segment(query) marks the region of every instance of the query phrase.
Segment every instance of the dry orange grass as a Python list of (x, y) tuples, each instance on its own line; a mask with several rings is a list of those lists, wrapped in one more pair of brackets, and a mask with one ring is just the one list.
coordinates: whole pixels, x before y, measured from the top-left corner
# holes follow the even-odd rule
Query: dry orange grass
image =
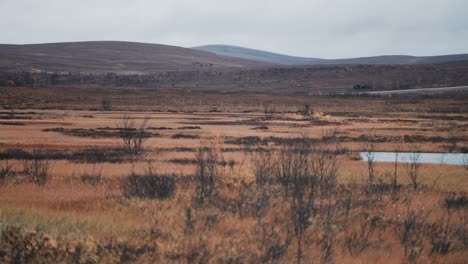
[[(304, 136), (319, 140), (331, 130), (337, 129), (339, 136), (350, 138), (342, 143), (342, 147), (354, 151), (363, 149), (363, 142), (354, 140), (373, 131), (383, 138), (392, 138), (404, 135), (447, 138), (454, 134), (458, 136), (457, 150), (466, 145), (466, 114), (446, 114), (444, 117), (465, 116), (449, 122), (422, 118), (417, 111), (407, 112), (413, 104), (397, 104), (399, 112), (385, 112), (388, 105), (380, 106), (378, 101), (363, 106), (362, 102), (330, 99), (329, 104), (316, 100), (324, 113), (312, 117), (317, 123), (302, 120), (302, 116), (295, 113), (279, 114), (267, 121), (260, 107), (256, 113), (242, 113), (242, 106), (232, 107), (232, 113), (218, 113), (198, 112), (193, 113), (139, 112), (127, 113), (134, 118), (150, 117), (150, 127), (169, 127), (171, 130), (150, 130), (161, 135), (150, 139), (146, 143), (147, 153), (136, 161), (90, 163), (82, 160), (53, 160), (50, 164), (50, 180), (44, 187), (26, 183), (17, 184), (9, 183), (0, 186), (0, 221), (6, 225), (20, 225), (31, 230), (39, 227), (52, 236), (69, 238), (92, 237), (98, 240), (128, 240), (142, 245), (149, 244), (158, 246), (158, 262), (185, 262), (189, 251), (209, 252), (208, 263), (259, 263), (262, 253), (255, 235), (256, 217), (248, 212), (241, 218), (235, 203), (243, 194), (247, 203), (255, 209), (253, 192), (255, 179), (249, 154), (242, 149), (245, 145), (221, 144), (225, 161), (233, 161), (233, 167), (225, 166), (219, 178), (219, 194), (226, 200), (192, 211), (196, 227), (189, 237), (186, 228), (186, 209), (194, 206), (194, 183), (179, 183), (174, 197), (166, 200), (153, 200), (123, 197), (121, 183), (130, 173), (145, 174), (150, 160), (158, 175), (192, 176), (196, 168), (192, 163), (196, 156), (192, 151), (200, 145), (200, 140), (218, 135), (226, 140), (254, 136), (261, 137), (296, 138)], [(364, 161), (352, 160), (341, 154), (338, 158), (340, 166), (338, 182), (352, 189), (353, 183), (360, 187), (355, 190), (356, 202), (372, 201), (367, 209), (361, 206), (353, 211), (352, 228), (359, 228), (361, 215), (380, 215), (387, 226), (371, 236), (371, 246), (360, 254), (351, 257), (344, 245), (347, 231), (335, 226), (335, 263), (400, 263), (405, 260), (402, 249), (392, 229), (407, 208), (405, 202), (411, 200), (412, 209), (431, 211), (429, 222), (436, 223), (445, 216), (445, 210), (441, 205), (448, 192), (468, 192), (468, 174), (462, 166), (435, 165), (422, 165), (419, 178), (424, 188), (415, 192), (406, 187), (395, 197), (386, 192), (380, 197), (364, 196), (361, 191), (367, 180), (367, 165)], [(87, 129), (116, 128), (124, 112), (44, 110), (32, 110), (32, 120), (7, 120), (11, 122), (26, 123), (22, 126), (0, 124), (0, 151), (17, 148), (29, 151), (34, 149), (78, 151), (93, 147), (108, 149), (121, 147), (118, 138), (68, 136), (61, 133), (42, 131), (47, 128)], [(323, 235), (317, 218), (305, 234), (304, 263), (318, 262), (321, 255), (321, 248), (317, 243)], [(466, 251), (458, 248), (446, 256), (432, 257), (427, 253), (430, 246), (426, 240), (423, 255), (417, 260), (422, 263), (463, 263), (467, 256)], [(425, 140), (420, 142), (404, 143), (399, 150), (447, 151), (450, 141), (436, 142)], [(275, 222), (275, 216), (287, 218), (289, 211), (279, 194), (271, 200), (275, 206), (264, 221)], [(375, 163), (377, 178), (388, 183), (393, 172), (393, 163)], [(102, 175), (102, 182), (94, 185), (81, 182), (80, 175), (88, 173)], [(293, 262), (296, 244), (292, 242), (282, 259), (284, 263)], [(399, 165), (398, 182), (407, 186), (409, 182), (404, 165)], [(396, 147), (393, 142), (376, 143), (376, 150), (391, 151)], [(201, 139), (173, 139), (173, 134), (197, 135)], [(10, 160), (16, 170), (22, 170), (22, 160)], [(461, 220), (454, 216), (451, 225), (458, 228)], [(335, 114), (342, 110), (343, 102), (349, 107), (346, 114)], [(444, 129), (450, 125), (456, 127), (450, 136)], [(201, 126), (199, 130), (180, 129), (184, 126)], [(261, 125), (268, 126), (266, 130), (252, 129)], [(434, 105), (443, 106), (445, 101), (434, 101)], [(133, 106), (136, 110), (148, 109), (146, 105), (141, 107)], [(324, 144), (332, 149), (336, 147), (332, 142)], [(429, 110), (431, 105), (424, 103), (421, 107)], [(466, 214), (465, 208), (455, 214)], [(294, 106), (287, 106), (286, 110), (293, 110)], [(189, 164), (173, 161), (184, 160)], [(435, 128), (427, 125), (432, 121)]]

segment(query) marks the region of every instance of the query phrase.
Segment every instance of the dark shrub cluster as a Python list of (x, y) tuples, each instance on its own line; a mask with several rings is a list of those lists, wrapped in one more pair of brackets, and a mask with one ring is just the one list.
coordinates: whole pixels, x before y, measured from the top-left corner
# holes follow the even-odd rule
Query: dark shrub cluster
[(141, 246), (136, 246), (132, 245), (127, 242), (114, 242), (112, 241), (103, 243), (97, 242), (93, 242), (73, 241), (72, 243), (54, 239), (40, 232), (31, 232), (15, 226), (7, 226), (1, 228), (0, 241), (0, 263), (108, 263), (110, 259), (114, 263), (127, 263), (139, 260), (145, 262), (150, 262), (155, 263), (152, 259), (156, 252), (154, 246), (145, 245)]
[(452, 208), (461, 209), (463, 208), (468, 209), (468, 198), (466, 195), (466, 193), (462, 193), (458, 195), (456, 193), (452, 193), (447, 197), (445, 199), (445, 206), (448, 208)]
[(177, 133), (179, 134), (175, 134), (170, 137), (173, 139), (196, 139), (201, 138), (197, 135), (183, 134)]
[(44, 158), (44, 154), (39, 150), (34, 150), (32, 154), (32, 159), (28, 160), (24, 160), (23, 165), (23, 173), (27, 178), (28, 181), (40, 185), (44, 185), (48, 181), (49, 175), (49, 161)]
[(176, 129), (185, 130), (194, 130), (201, 129), (201, 127), (197, 126), (181, 126), (183, 127), (179, 127)]
[(65, 149), (49, 150), (43, 150), (39, 153), (35, 153), (26, 151), (19, 149), (8, 149), (0, 153), (0, 160), (31, 160), (35, 159), (48, 160), (61, 160), (84, 161), (92, 163), (95, 162), (108, 162), (115, 163), (122, 162), (128, 157), (127, 153), (123, 149), (117, 148), (88, 148), (86, 149), (78, 150), (73, 152)]
[(4, 164), (0, 164), (0, 184), (4, 183), (7, 179), (12, 177), (16, 176), (16, 171), (14, 170), (12, 165), (7, 160)]
[(174, 176), (145, 175), (140, 176), (138, 175), (129, 175), (126, 181), (123, 185), (123, 192), (125, 196), (129, 197), (133, 197), (155, 199), (166, 199), (171, 197), (174, 195), (176, 188), (176, 182)]

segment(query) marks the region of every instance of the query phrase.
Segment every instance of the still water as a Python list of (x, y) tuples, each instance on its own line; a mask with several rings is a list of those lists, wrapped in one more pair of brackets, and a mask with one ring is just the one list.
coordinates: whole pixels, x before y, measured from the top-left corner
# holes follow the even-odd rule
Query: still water
[[(402, 163), (408, 163), (415, 159), (418, 163), (435, 164), (458, 165), (462, 165), (466, 164), (468, 158), (468, 154), (458, 153), (419, 153), (403, 152), (398, 153), (398, 161)], [(396, 157), (395, 152), (370, 152), (375, 162), (394, 162)], [(360, 155), (363, 161), (367, 161), (368, 157), (368, 152), (359, 152)]]

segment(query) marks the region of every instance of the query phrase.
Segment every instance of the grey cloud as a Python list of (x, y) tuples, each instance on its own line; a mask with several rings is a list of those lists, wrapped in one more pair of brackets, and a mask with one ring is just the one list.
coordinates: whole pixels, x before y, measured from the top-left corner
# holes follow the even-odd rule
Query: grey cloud
[(0, 19), (1, 34), (0, 43), (35, 43), (90, 40), (119, 40), (157, 43), (189, 47), (208, 44), (230, 44), (301, 56), (330, 58), (368, 56), (390, 54), (434, 55), (468, 52), (468, 19), (465, 13), (468, 8), (468, 1), (462, 0), (321, 0), (280, 0), (258, 1), (242, 0), (232, 1), (198, 0), (169, 0), (165, 1), (143, 0), (79, 0), (42, 0), (0, 0), (0, 10), (4, 11)]

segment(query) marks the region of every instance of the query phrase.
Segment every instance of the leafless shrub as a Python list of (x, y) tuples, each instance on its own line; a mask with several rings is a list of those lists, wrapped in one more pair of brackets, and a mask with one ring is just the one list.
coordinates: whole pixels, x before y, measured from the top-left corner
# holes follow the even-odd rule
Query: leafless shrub
[(342, 223), (342, 230), (346, 230), (348, 226), (349, 216), (350, 212), (354, 205), (354, 193), (356, 189), (351, 190), (350, 188), (347, 188), (343, 186), (337, 190), (337, 194), (341, 208), (340, 207), (343, 218)]
[(283, 257), (291, 243), (292, 239), (292, 235), (287, 224), (285, 223), (284, 218), (278, 217), (274, 217), (273, 223), (262, 223), (261, 228), (260, 237), (258, 238), (259, 244), (259, 249), (263, 252), (260, 258), (262, 263), (280, 263), (281, 258)]
[(320, 198), (329, 200), (335, 189), (336, 185), (336, 180), (338, 169), (336, 155), (331, 154), (324, 149), (316, 148), (313, 152), (311, 159), (311, 166), (312, 172), (318, 184), (318, 189), (320, 192)]
[(48, 178), (49, 166), (49, 161), (43, 158), (45, 155), (39, 150), (34, 150), (32, 154), (32, 159), (23, 161), (23, 173), (27, 176), (27, 181), (32, 182), (39, 185), (43, 185), (47, 182)]
[(3, 95), (4, 99), (2, 104), (4, 109), (10, 110), (9, 114), (9, 118), (13, 119), (16, 118), (16, 109), (21, 107), (23, 104), (24, 98), (20, 96), (14, 94), (13, 92), (5, 91)]
[(100, 105), (101, 103), (100, 107), (101, 105), (101, 111), (110, 111), (112, 108), (112, 106), (110, 98), (106, 97), (102, 97), (101, 100)]
[(256, 227), (256, 235), (258, 241), (259, 237), (262, 225), (262, 219), (266, 214), (269, 205), (270, 199), (269, 186), (274, 183), (275, 163), (273, 153), (271, 149), (265, 149), (265, 151), (260, 152), (253, 156), (252, 161), (255, 178), (256, 188), (256, 216), (257, 220)]
[(402, 138), (398, 138), (395, 143), (394, 146), (395, 146), (394, 155), (395, 153), (394, 168), (393, 179), (392, 184), (393, 182), (393, 190), (395, 195), (398, 190), (398, 170), (399, 158), (401, 147)]
[(450, 153), (456, 150), (458, 142), (457, 132), (455, 131), (456, 123), (449, 122), (445, 128), (447, 132), (450, 145), (448, 149), (448, 153), (449, 151)]
[(334, 222), (335, 214), (340, 205), (339, 199), (334, 199), (336, 190), (336, 179), (338, 170), (338, 166), (336, 158), (336, 155), (332, 154), (325, 148), (317, 148), (312, 150), (310, 166), (312, 171), (313, 179), (316, 183), (315, 184), (317, 195), (319, 199), (320, 211), (324, 212), (322, 219), (322, 238), (320, 242), (322, 255), (321, 258), (322, 262), (327, 263), (332, 261), (334, 253), (334, 232), (332, 227), (335, 223)]
[(219, 163), (224, 160), (222, 156), (221, 148), (220, 147), (222, 142), (222, 138), (213, 138), (208, 141), (202, 141), (200, 145), (196, 150), (195, 155), (197, 169), (196, 172), (196, 179), (197, 183), (196, 190), (196, 195), (197, 201), (201, 204), (215, 192), (215, 178), (221, 173), (221, 169)]
[(264, 115), (266, 120), (268, 120), (272, 119), (275, 113), (276, 113), (276, 109), (274, 105), (272, 103), (271, 105), (265, 104), (264, 107)]
[(447, 208), (446, 211), (446, 219), (441, 219), (438, 223), (431, 225), (430, 231), (426, 233), (428, 237), (431, 244), (431, 249), (429, 254), (432, 255), (436, 254), (441, 255), (445, 255), (449, 253), (453, 244), (451, 236), (450, 223), (452, 215), (451, 209)]
[(293, 172), (293, 168), (292, 168), (294, 161), (294, 151), (291, 145), (282, 145), (278, 155), (277, 170), (278, 170), (277, 175), (277, 181), (282, 184), (283, 190), (283, 196), (285, 200), (289, 197), (289, 187), (291, 180)]
[(256, 181), (257, 190), (262, 190), (269, 185), (274, 184), (277, 180), (275, 176), (277, 171), (277, 167), (276, 160), (273, 150), (270, 148), (266, 148), (265, 150), (257, 153), (252, 157), (252, 161), (254, 173)]
[(368, 166), (368, 185), (371, 189), (374, 183), (375, 175), (374, 169), (375, 153), (375, 135), (373, 131), (371, 131), (367, 137), (367, 140), (364, 144), (365, 154)]
[(456, 228), (454, 233), (455, 233), (456, 238), (460, 241), (462, 245), (465, 250), (468, 248), (468, 211), (466, 210), (459, 210), (457, 213), (458, 217), (458, 221), (459, 225)]
[(277, 171), (276, 156), (274, 150), (268, 146), (262, 151), (256, 152), (252, 157), (252, 164), (255, 177), (256, 188), (255, 192), (256, 206), (256, 237), (258, 248), (263, 253), (260, 257), (262, 263), (278, 263), (291, 243), (292, 237), (289, 226), (285, 223), (286, 219), (283, 217), (274, 216), (272, 222), (263, 221), (268, 212), (271, 204), (273, 190), (277, 184)]
[(299, 264), (302, 258), (302, 243), (305, 230), (309, 227), (310, 223), (309, 219), (315, 210), (314, 205), (314, 199), (316, 196), (316, 189), (317, 179), (313, 173), (312, 166), (312, 147), (307, 138), (303, 138), (300, 142), (290, 145), (282, 147), (279, 154), (279, 180), (282, 181), (285, 197), (289, 203), (291, 212), (291, 220), (295, 237), (297, 242), (297, 247), (296, 259)]
[(359, 225), (357, 229), (350, 232), (345, 238), (345, 246), (351, 256), (355, 256), (361, 254), (365, 250), (371, 245), (371, 239), (376, 230), (381, 219), (379, 216), (372, 216), (366, 215), (365, 219), (359, 223)]
[(138, 124), (135, 120), (131, 119), (128, 115), (124, 115), (121, 120), (121, 122), (118, 126), (119, 130), (119, 136), (122, 141), (123, 147), (127, 153), (138, 155), (143, 152), (143, 145), (151, 135), (147, 131), (148, 126), (149, 118), (145, 118), (143, 121)]
[(310, 119), (313, 113), (313, 111), (310, 106), (310, 105), (306, 103), (300, 110), (299, 108), (299, 113), (301, 113), (301, 114), (304, 118), (305, 119)]
[(321, 246), (321, 259), (323, 263), (328, 263), (332, 261), (334, 253), (334, 242), (333, 244), (334, 234), (332, 228), (334, 221), (334, 216), (337, 206), (331, 202), (331, 199), (328, 199), (327, 204), (325, 208), (325, 216), (322, 225), (322, 238), (320, 242)]
[[(293, 144), (281, 146), (278, 156), (278, 180), (282, 184), (285, 200), (288, 201), (291, 212), (291, 221), (297, 242), (297, 249), (296, 258), (297, 262), (301, 262), (302, 256), (302, 242), (304, 233), (310, 224), (310, 218), (316, 214), (319, 208), (324, 214), (322, 220), (321, 228), (323, 236), (320, 242), (322, 249), (322, 262), (331, 262), (333, 254), (333, 232), (332, 227), (334, 223), (334, 215), (338, 205), (337, 201), (332, 199), (334, 193), (336, 188), (336, 178), (338, 169), (336, 156), (331, 154), (328, 150), (312, 146), (311, 142), (307, 138), (303, 138)], [(320, 201), (321, 208), (316, 207), (316, 201)]]
[(424, 225), (430, 213), (415, 212), (414, 210), (410, 209), (410, 205), (408, 203), (407, 209), (404, 215), (400, 217), (394, 230), (402, 247), (404, 251), (404, 256), (413, 262), (422, 254), (424, 246), (423, 238), (424, 232)]
[(464, 153), (463, 158), (463, 167), (465, 168), (465, 172), (467, 172), (468, 174), (468, 154)]
[(255, 195), (254, 186), (250, 184), (242, 183), (241, 184), (240, 188), (238, 188), (238, 197), (236, 201), (236, 205), (238, 214), (240, 219), (244, 218), (244, 216), (249, 214), (253, 215), (254, 208), (253, 203), (255, 203)]
[(409, 159), (407, 163), (406, 164), (407, 174), (411, 181), (412, 185), (415, 190), (419, 187), (419, 172), (421, 165), (421, 163), (419, 163), (420, 158), (420, 154), (415, 152), (411, 153), (410, 154)]
[[(334, 127), (334, 128), (322, 131), (322, 138), (325, 140), (329, 141), (335, 145), (335, 154), (346, 154), (349, 150), (345, 147), (343, 145), (338, 134), (340, 132), (338, 128)], [(361, 158), (359, 155), (356, 157), (352, 157), (355, 158), (351, 160), (361, 160)]]
[(211, 254), (207, 246), (203, 236), (197, 236), (197, 229), (196, 227), (197, 221), (196, 217), (192, 213), (191, 208), (187, 208), (185, 212), (185, 224), (184, 233), (187, 238), (186, 241), (185, 255), (185, 259), (187, 263), (208, 263), (211, 257)]
[(94, 186), (100, 184), (102, 181), (102, 164), (98, 163), (97, 164), (93, 164), (92, 169), (89, 171), (84, 172), (80, 173), (79, 177), (82, 182), (86, 184), (89, 184)]
[(0, 166), (0, 184), (2, 184), (9, 178), (16, 176), (16, 173), (14, 169), (13, 170), (13, 166), (7, 159), (5, 162), (4, 160)]

